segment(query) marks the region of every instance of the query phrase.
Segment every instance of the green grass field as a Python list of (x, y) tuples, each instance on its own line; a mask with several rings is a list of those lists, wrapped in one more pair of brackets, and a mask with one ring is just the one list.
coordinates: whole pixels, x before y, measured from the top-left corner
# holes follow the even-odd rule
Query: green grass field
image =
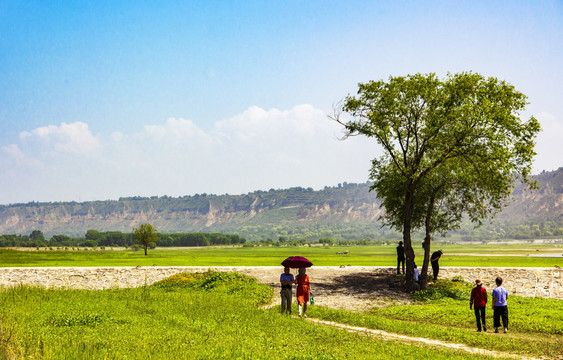
[[(485, 359), (489, 357), (431, 346), (385, 340), (315, 324), (278, 314), (279, 306), (263, 310), (262, 305), (270, 300), (273, 292), (268, 286), (256, 283), (253, 279), (237, 273), (209, 273), (202, 275), (186, 274), (177, 276), (148, 287), (97, 291), (48, 289), (24, 286), (0, 289), (0, 358), (13, 359), (263, 359)], [(475, 333), (471, 328), (471, 313), (457, 311), (457, 300), (444, 297), (437, 299), (422, 296), (419, 308), (414, 311), (399, 311), (393, 306), (366, 314), (361, 314), (324, 309), (312, 306), (309, 312), (311, 316), (397, 332), (470, 344), (487, 349), (537, 354), (542, 347), (549, 350), (542, 354), (550, 356), (561, 349), (561, 302), (540, 303), (535, 300), (527, 304), (537, 310), (538, 323), (546, 316), (552, 316), (553, 321), (559, 321), (558, 327), (519, 327), (529, 320), (516, 310), (510, 313), (515, 329), (508, 335)], [(452, 306), (455, 310), (442, 319), (435, 314), (445, 306)]]
[[(142, 251), (122, 250), (102, 250), (94, 251), (58, 250), (20, 251), (0, 249), (0, 267), (42, 267), (143, 266), (238, 266), (278, 266), (282, 260), (289, 256), (296, 255), (306, 256), (317, 266), (338, 266), (342, 265), (363, 266), (394, 266), (396, 259), (395, 246), (355, 246), (305, 247), (242, 247), (210, 248), (178, 248), (174, 249), (158, 248), (149, 251), (146, 257)], [(441, 266), (521, 267), (552, 267), (556, 265), (563, 267), (563, 248), (552, 245), (511, 244), (507, 245), (493, 244), (489, 245), (443, 245), (444, 255), (440, 261)], [(423, 250), (415, 248), (416, 262), (421, 266), (423, 259)], [(559, 254), (559, 257), (544, 257), (537, 255)], [(336, 255), (346, 250), (350, 251), (348, 255)]]

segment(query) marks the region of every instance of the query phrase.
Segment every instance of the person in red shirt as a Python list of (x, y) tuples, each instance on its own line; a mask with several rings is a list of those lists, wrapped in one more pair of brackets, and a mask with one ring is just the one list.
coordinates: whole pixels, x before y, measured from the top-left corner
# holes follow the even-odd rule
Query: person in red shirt
[(483, 331), (486, 331), (485, 315), (485, 311), (487, 300), (487, 293), (486, 289), (482, 287), (482, 282), (478, 278), (475, 282), (476, 286), (472, 289), (470, 300), (470, 310), (474, 305), (474, 308), (478, 332), (481, 332), (481, 323), (482, 325)]
[(297, 297), (298, 305), (299, 316), (306, 318), (307, 304), (310, 300), (310, 292), (311, 294), (310, 281), (308, 275), (307, 276), (305, 268), (299, 268), (298, 274), (296, 278), (297, 285), (297, 289), (296, 293)]

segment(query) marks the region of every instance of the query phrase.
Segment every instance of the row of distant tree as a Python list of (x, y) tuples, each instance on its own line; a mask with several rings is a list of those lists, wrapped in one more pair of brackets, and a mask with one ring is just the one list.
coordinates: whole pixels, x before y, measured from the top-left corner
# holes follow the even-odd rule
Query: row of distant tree
[[(246, 226), (236, 229), (238, 234), (233, 235), (220, 233), (158, 233), (157, 247), (189, 246), (232, 245), (250, 244), (263, 245), (286, 245), (290, 246), (319, 243), (327, 245), (373, 245), (394, 242), (398, 242), (401, 238), (400, 234), (392, 230), (384, 230), (375, 223), (370, 225), (364, 224), (347, 224), (339, 227), (323, 225), (311, 226)], [(94, 230), (88, 230), (84, 236), (74, 237), (66, 235), (55, 235), (48, 239), (44, 235), (40, 230), (34, 230), (30, 235), (0, 235), (0, 247), (39, 247), (84, 246), (89, 247), (102, 246), (129, 247), (137, 243), (133, 233), (125, 233), (117, 231), (110, 231), (102, 232)], [(563, 235), (563, 224), (559, 221), (544, 221), (544, 222), (524, 224), (485, 225), (477, 229), (470, 224), (463, 224), (459, 230), (449, 233), (447, 241), (491, 241), (509, 239), (526, 239), (549, 238)], [(422, 241), (423, 233), (415, 236)]]
[[(245, 238), (235, 234), (209, 233), (157, 233), (158, 240), (155, 245), (162, 247), (184, 247), (226, 245), (262, 246), (298, 246), (308, 244), (337, 245), (381, 245), (389, 242), (387, 240), (355, 239), (336, 240), (330, 237), (321, 238), (313, 241), (302, 238), (293, 238), (282, 236), (273, 239), (269, 238), (249, 243)], [(0, 247), (132, 247), (139, 243), (134, 233), (125, 233), (117, 231), (102, 232), (94, 230), (88, 230), (85, 236), (73, 237), (66, 235), (53, 235), (48, 241), (40, 230), (35, 230), (29, 235), (0, 235)]]
[[(0, 247), (72, 247), (76, 246), (93, 247), (101, 246), (108, 247), (129, 247), (135, 245), (137, 241), (133, 233), (125, 233), (117, 231), (111, 231), (103, 232), (95, 230), (88, 230), (84, 236), (78, 237), (73, 237), (66, 235), (53, 235), (50, 239), (46, 239), (43, 233), (39, 230), (35, 230), (29, 235), (0, 235)], [(245, 243), (246, 239), (235, 234), (207, 233), (157, 233), (158, 238), (157, 245), (161, 247), (190, 246), (234, 245), (240, 245)]]

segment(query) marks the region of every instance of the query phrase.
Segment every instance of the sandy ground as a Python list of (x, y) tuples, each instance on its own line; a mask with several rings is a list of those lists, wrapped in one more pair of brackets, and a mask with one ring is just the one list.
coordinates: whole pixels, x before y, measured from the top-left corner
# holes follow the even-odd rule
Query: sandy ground
[[(410, 303), (409, 296), (400, 289), (400, 278), (392, 273), (394, 269), (386, 267), (374, 271), (372, 267), (334, 267), (326, 266), (307, 269), (307, 273), (310, 277), (312, 293), (314, 297), (316, 305), (339, 309), (345, 309), (359, 311), (365, 311), (372, 307), (382, 306), (392, 304), (398, 305)], [(254, 277), (260, 282), (272, 286), (277, 293), (280, 288), (279, 277), (284, 270), (280, 267), (257, 267), (251, 268), (240, 267), (235, 270)], [(296, 275), (296, 270), (292, 270), (292, 274)]]

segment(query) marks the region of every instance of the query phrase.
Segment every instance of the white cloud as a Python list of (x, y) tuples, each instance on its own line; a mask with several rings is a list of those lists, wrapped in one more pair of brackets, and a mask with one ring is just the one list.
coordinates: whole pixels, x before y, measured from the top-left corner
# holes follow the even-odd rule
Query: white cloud
[[(163, 122), (142, 126), (132, 131), (107, 134), (91, 134), (87, 124), (80, 122), (42, 127), (20, 133), (19, 142), (1, 147), (0, 162), (6, 170), (0, 174), (0, 186), (5, 190), (0, 195), (0, 203), (34, 201), (94, 200), (136, 195), (164, 195), (177, 196), (199, 193), (236, 194), (259, 190), (297, 186), (318, 188), (343, 182), (363, 182), (368, 179), (371, 160), (382, 152), (374, 141), (363, 137), (352, 137), (344, 141), (337, 140), (342, 135), (341, 126), (331, 120), (320, 110), (306, 104), (287, 110), (272, 109), (267, 110), (254, 106), (230, 118), (216, 123), (208, 130), (201, 129), (194, 121), (181, 118), (170, 118)], [(553, 115), (543, 113), (537, 116), (544, 128), (538, 139), (535, 171), (552, 170), (548, 165), (560, 163), (560, 140), (563, 129), (561, 122)]]
[(2, 147), (2, 151), (6, 153), (10, 158), (12, 158), (17, 161), (23, 159), (24, 155), (17, 144), (9, 144), (11, 145), (4, 146)]
[(148, 125), (144, 126), (144, 131), (146, 135), (155, 139), (156, 140), (161, 140), (165, 139), (170, 140), (177, 140), (181, 141), (196, 137), (203, 138), (207, 136), (205, 134), (193, 121), (184, 119), (169, 118), (164, 125)]
[(303, 105), (299, 105), (288, 111), (282, 111), (275, 109), (267, 111), (256, 106), (251, 107), (242, 113), (232, 118), (216, 123), (215, 130), (216, 136), (230, 138), (234, 136), (241, 140), (248, 140), (255, 137), (268, 134), (273, 135), (278, 135), (285, 132), (310, 136), (314, 136), (318, 132), (325, 132), (328, 128), (326, 118), (322, 111), (314, 108), (310, 105), (307, 104)]
[(93, 136), (89, 130), (88, 125), (82, 122), (76, 122), (69, 124), (63, 123), (59, 126), (51, 125), (37, 128), (29, 132), (25, 131), (20, 133), (21, 144), (34, 146), (41, 145), (43, 151), (50, 151), (60, 153), (66, 153), (87, 154), (95, 152), (101, 149), (100, 140)]
[[(343, 182), (362, 182), (367, 180), (370, 159), (374, 156), (373, 142), (357, 138), (339, 142), (340, 126), (329, 120), (323, 112), (309, 105), (300, 105), (285, 111), (276, 109), (266, 110), (254, 106), (235, 116), (218, 122), (206, 132), (190, 119), (170, 118), (161, 124), (153, 124), (140, 127), (135, 131), (93, 135), (86, 124), (80, 122), (43, 127), (20, 133), (20, 143), (2, 147), (4, 154), (38, 162), (30, 162), (12, 178), (0, 175), (0, 184), (12, 189), (0, 195), (0, 202), (84, 200), (115, 198), (134, 195), (168, 195), (175, 196), (199, 193), (242, 193), (263, 189), (299, 186), (318, 188)], [(34, 172), (35, 178), (28, 177), (28, 191), (17, 191), (19, 185), (17, 179)]]

